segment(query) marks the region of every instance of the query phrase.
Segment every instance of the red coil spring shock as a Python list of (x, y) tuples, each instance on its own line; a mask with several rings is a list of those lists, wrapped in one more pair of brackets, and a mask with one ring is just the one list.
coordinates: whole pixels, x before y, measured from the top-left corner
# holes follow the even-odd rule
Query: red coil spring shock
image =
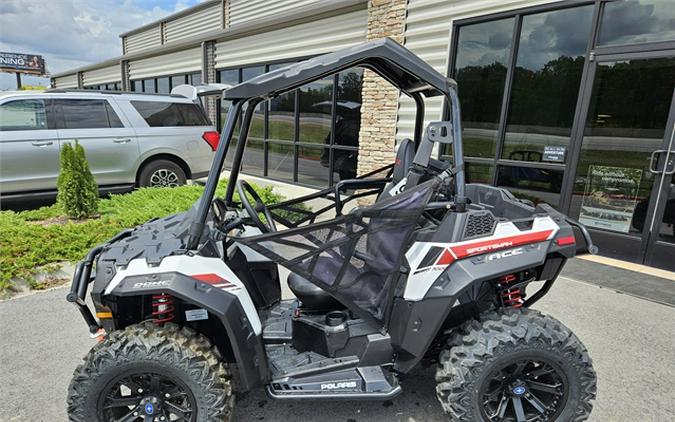
[(520, 288), (508, 288), (508, 285), (512, 283), (517, 280), (516, 275), (512, 274), (500, 277), (498, 280), (499, 285), (502, 289), (501, 294), (502, 302), (505, 307), (518, 308), (522, 307), (524, 302), (523, 299), (523, 293)]
[(153, 322), (156, 324), (161, 324), (170, 321), (174, 320), (174, 305), (173, 298), (170, 294), (162, 293), (160, 294), (152, 296), (152, 310)]

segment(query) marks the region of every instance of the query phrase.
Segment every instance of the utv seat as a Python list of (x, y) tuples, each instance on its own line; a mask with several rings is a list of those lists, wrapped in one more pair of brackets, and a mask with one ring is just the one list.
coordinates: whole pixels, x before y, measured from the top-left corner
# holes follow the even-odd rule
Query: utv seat
[[(303, 307), (308, 310), (319, 312), (324, 312), (344, 308), (344, 306), (331, 295), (327, 292), (304, 278), (294, 273), (290, 273), (288, 279), (288, 285), (290, 289), (301, 302)], [(412, 166), (415, 153), (415, 144), (411, 139), (405, 138), (400, 144), (396, 156), (392, 173), (392, 181), (385, 186), (377, 201), (383, 200), (391, 197), (389, 191), (397, 184), (406, 177), (410, 167)], [(321, 258), (318, 265), (324, 266), (326, 270), (330, 270), (332, 260), (325, 258)], [(334, 273), (336, 275), (340, 268), (335, 268)]]

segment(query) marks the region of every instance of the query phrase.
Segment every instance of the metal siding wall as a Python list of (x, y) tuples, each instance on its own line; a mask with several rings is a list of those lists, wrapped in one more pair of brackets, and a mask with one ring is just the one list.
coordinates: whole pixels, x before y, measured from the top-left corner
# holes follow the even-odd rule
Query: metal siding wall
[(319, 54), (333, 51), (360, 43), (366, 40), (368, 14), (366, 9), (345, 14), (255, 35), (217, 43), (215, 51), (215, 64), (216, 68), (230, 67), (253, 63), (267, 62)]
[(139, 60), (129, 62), (130, 72), (130, 80), (134, 80), (165, 75), (169, 75), (193, 72), (201, 72), (202, 66), (202, 49), (199, 47), (191, 49)]
[(278, 0), (274, 1), (266, 0), (230, 0), (229, 11), (229, 22), (231, 26), (237, 25), (249, 21), (288, 11), (288, 10), (320, 2), (317, 0)]
[(164, 34), (164, 42), (168, 43), (200, 34), (221, 29), (222, 28), (221, 17), (221, 3), (174, 20), (167, 21), (165, 25)]
[(54, 79), (55, 84), (55, 88), (78, 88), (78, 76), (76, 72), (75, 74), (58, 77)]
[(145, 31), (124, 37), (125, 49), (126, 54), (133, 53), (161, 45), (161, 34), (160, 25), (158, 25)]
[[(553, 0), (457, 0), (453, 1), (443, 0), (409, 0), (406, 23), (405, 46), (430, 64), (438, 71), (444, 75), (448, 73), (449, 48), (451, 44), (451, 32), (454, 20), (462, 19), (506, 11), (526, 7), (553, 2)], [(397, 131), (397, 140), (413, 137), (415, 106), (413, 101), (402, 94), (399, 104)], [(426, 101), (426, 121), (438, 120), (441, 116), (443, 103), (441, 98), (434, 98)]]
[(115, 65), (108, 67), (83, 72), (83, 82), (85, 86), (106, 83), (115, 82), (119, 82), (122, 80), (121, 75), (121, 69), (119, 64), (115, 64)]

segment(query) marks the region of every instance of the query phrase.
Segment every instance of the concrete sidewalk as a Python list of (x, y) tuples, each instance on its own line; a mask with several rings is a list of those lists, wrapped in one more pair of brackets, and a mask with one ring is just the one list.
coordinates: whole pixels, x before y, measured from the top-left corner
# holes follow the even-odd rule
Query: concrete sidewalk
[[(675, 378), (674, 342), (675, 328), (675, 308), (654, 303), (562, 277), (535, 307), (554, 316), (570, 327), (588, 347), (599, 377), (598, 396), (591, 420), (598, 422), (663, 422), (673, 420), (671, 409), (675, 394), (672, 383)], [(67, 288), (58, 289), (0, 302), (0, 421), (66, 421), (65, 400), (72, 372), (94, 341), (88, 338), (86, 328), (78, 312), (64, 300)], [(260, 389), (238, 398), (235, 414), (235, 421), (370, 421), (447, 421), (435, 397), (433, 370), (418, 370), (402, 381), (404, 394), (390, 402), (331, 402), (291, 403), (270, 401)]]

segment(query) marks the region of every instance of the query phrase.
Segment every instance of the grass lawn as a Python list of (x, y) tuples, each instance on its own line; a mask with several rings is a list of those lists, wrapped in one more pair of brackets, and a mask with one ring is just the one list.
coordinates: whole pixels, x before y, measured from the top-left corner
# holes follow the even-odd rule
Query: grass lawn
[[(58, 204), (29, 211), (16, 212), (10, 211), (0, 211), (0, 291), (11, 288), (15, 277), (24, 279), (33, 287), (39, 287), (34, 278), (35, 274), (39, 272), (57, 269), (58, 264), (65, 261), (74, 262), (82, 259), (89, 249), (111, 237), (123, 229), (133, 227), (156, 217), (160, 217), (187, 210), (200, 196), (203, 190), (202, 186), (193, 185), (174, 188), (145, 188), (123, 195), (114, 195), (100, 201), (99, 212), (101, 217), (79, 221), (67, 220)], [(255, 187), (265, 203), (274, 203), (283, 200), (281, 196), (273, 193), (271, 187), (261, 188)], [(227, 182), (222, 181), (218, 188), (217, 195), (223, 196)]]

